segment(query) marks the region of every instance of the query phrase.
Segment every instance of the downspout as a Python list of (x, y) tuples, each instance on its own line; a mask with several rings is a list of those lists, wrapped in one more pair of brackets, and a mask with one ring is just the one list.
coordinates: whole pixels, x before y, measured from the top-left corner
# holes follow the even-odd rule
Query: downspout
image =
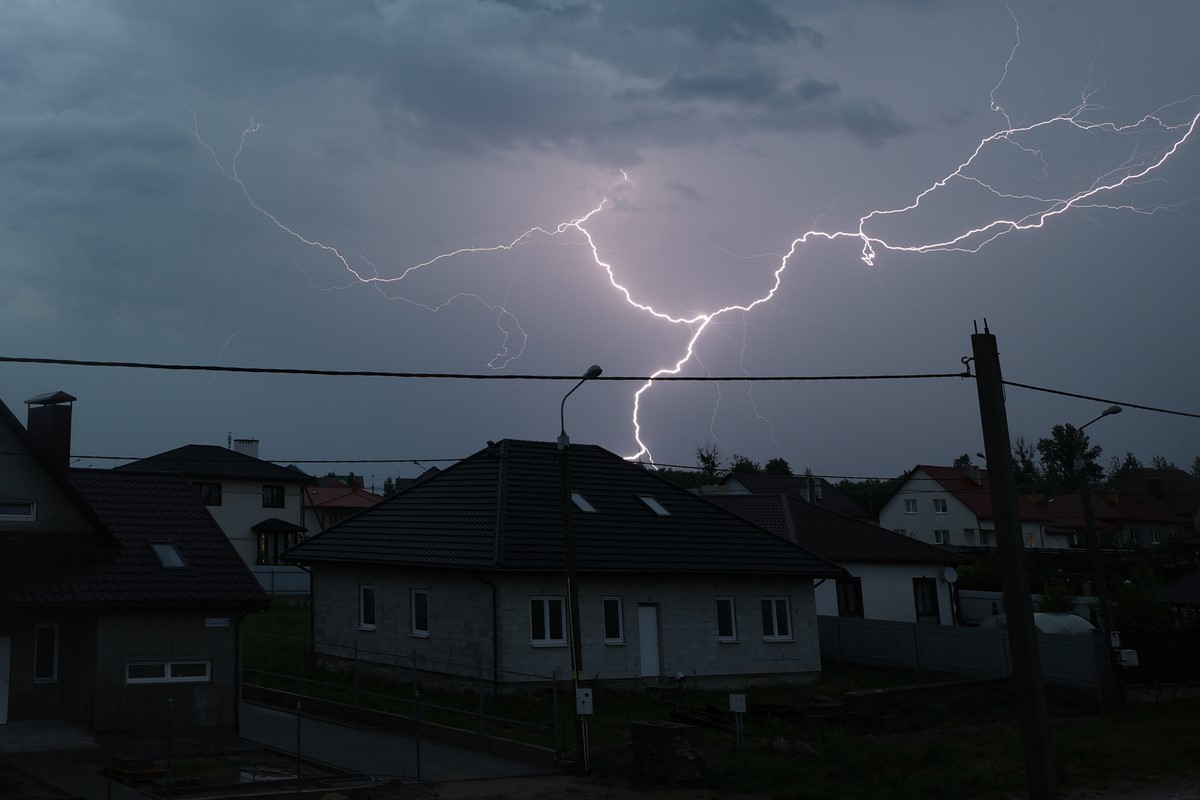
[(248, 610), (243, 609), (241, 613), (236, 617), (235, 634), (235, 659), (236, 671), (235, 696), (233, 726), (235, 735), (240, 736), (240, 708), (242, 701), (242, 690), (244, 675), (242, 635), (242, 622), (249, 614)]

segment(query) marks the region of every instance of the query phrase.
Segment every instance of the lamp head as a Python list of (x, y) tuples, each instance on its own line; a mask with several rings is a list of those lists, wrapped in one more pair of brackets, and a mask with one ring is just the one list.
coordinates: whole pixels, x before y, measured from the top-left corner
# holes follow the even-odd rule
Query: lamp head
[(1104, 410), (1101, 415), (1102, 417), (1117, 414), (1122, 412), (1122, 407), (1118, 405), (1112, 405)]
[[(584, 380), (595, 378), (601, 375), (603, 371), (599, 365), (591, 365), (582, 376), (583, 381)], [(1120, 409), (1116, 406), (1112, 406), (1119, 411)], [(1110, 410), (1108, 413), (1117, 413)]]

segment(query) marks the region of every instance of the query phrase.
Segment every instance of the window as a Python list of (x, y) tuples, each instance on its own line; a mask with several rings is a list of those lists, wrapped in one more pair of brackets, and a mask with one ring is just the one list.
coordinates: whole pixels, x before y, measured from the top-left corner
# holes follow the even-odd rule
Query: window
[(285, 550), (297, 544), (302, 540), (300, 532), (278, 533), (272, 533), (258, 532), (257, 537), (257, 548), (256, 563), (260, 565), (273, 565), (279, 563), (279, 556)]
[(34, 671), (33, 675), (34, 683), (57, 683), (58, 639), (59, 628), (57, 624), (36, 625), (34, 648)]
[(716, 599), (717, 613), (718, 641), (737, 641), (735, 605), (734, 597), (719, 597)]
[(187, 569), (188, 565), (184, 560), (176, 545), (172, 543), (150, 543), (150, 547), (162, 566), (166, 569)]
[(897, 528), (894, 532), (900, 535), (907, 536), (909, 532), (904, 528)]
[(376, 626), (376, 592), (374, 586), (360, 585), (359, 612), (359, 628), (365, 630), (374, 630)]
[(284, 508), (285, 504), (285, 487), (281, 485), (264, 485), (262, 488), (262, 507), (267, 508)]
[(200, 499), (205, 505), (214, 506), (218, 506), (222, 505), (222, 484), (218, 482), (196, 482), (193, 485)]
[(576, 506), (581, 510), (588, 513), (596, 513), (595, 507), (585, 498), (579, 492), (572, 492), (571, 495), (572, 500)]
[(1140, 544), (1140, 530), (1135, 528), (1131, 529), (1130, 528), (1129, 537), (1130, 544), (1136, 545)]
[(936, 578), (913, 578), (913, 584), (916, 618), (918, 623), (927, 623), (940, 624), (940, 617), (938, 603)]
[(157, 661), (131, 662), (126, 665), (126, 684), (157, 683), (191, 683), (208, 682), (211, 678), (211, 662), (202, 660), (191, 661)]
[(763, 634), (764, 640), (791, 640), (789, 598), (785, 597), (761, 598)]
[(838, 616), (843, 617), (855, 617), (860, 618), (864, 617), (861, 578), (855, 577), (839, 578), (836, 583)]
[(566, 603), (563, 597), (531, 597), (530, 607), (531, 643), (537, 646), (566, 645)]
[(623, 612), (622, 601), (620, 597), (605, 597), (603, 601), (604, 633), (604, 640), (606, 644), (619, 644), (624, 643), (623, 622)]
[(1150, 534), (1151, 544), (1157, 545), (1161, 543), (1159, 531), (1155, 529), (1151, 529)]
[(639, 495), (640, 500), (659, 516), (669, 516), (670, 512), (655, 498), (650, 496)]
[(421, 637), (427, 637), (429, 633), (428, 610), (428, 590), (414, 589), (411, 592), (411, 635)]
[(963, 528), (963, 543), (967, 546), (975, 546), (975, 529), (971, 528)]
[(906, 514), (914, 514), (918, 513), (918, 501), (915, 499), (904, 499), (904, 510)]
[(946, 499), (942, 498), (934, 498), (932, 501), (934, 514), (944, 514), (948, 513), (948, 508)]
[(979, 544), (984, 547), (991, 546), (992, 541), (991, 536), (991, 532), (986, 530), (980, 529), (979, 534)]
[(9, 521), (35, 521), (36, 517), (36, 502), (29, 501), (0, 500), (0, 520)]
[(950, 531), (947, 529), (936, 529), (933, 531), (935, 544), (944, 545), (950, 545)]
[(1024, 546), (1031, 548), (1035, 546), (1034, 534), (1026, 532), (1023, 536), (1024, 542)]

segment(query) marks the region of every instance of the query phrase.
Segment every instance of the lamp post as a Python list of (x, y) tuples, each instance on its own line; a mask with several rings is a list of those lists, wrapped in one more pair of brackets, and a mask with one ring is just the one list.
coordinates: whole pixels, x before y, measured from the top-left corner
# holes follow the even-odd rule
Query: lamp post
[(569, 438), (565, 429), (565, 402), (585, 381), (600, 376), (602, 369), (599, 365), (592, 365), (582, 376), (578, 383), (564, 396), (560, 405), (560, 434), (557, 441), (561, 466), (563, 525), (568, 596), (569, 624), (568, 636), (570, 645), (571, 667), (576, 700), (576, 757), (575, 768), (578, 775), (586, 775), (590, 772), (587, 718), (580, 710), (580, 694), (583, 672), (582, 641), (575, 547), (572, 523), (573, 519), (569, 461)]
[[(1089, 484), (1087, 477), (1085, 460), (1081, 455), (1074, 464), (1077, 473), (1082, 509), (1086, 527), (1087, 545), (1091, 558), (1096, 587), (1096, 595), (1100, 605), (1105, 641), (1103, 650), (1106, 656), (1106, 666), (1111, 680), (1112, 692), (1111, 703), (1117, 708), (1124, 707), (1125, 701), (1122, 677), (1115, 658), (1113, 637), (1115, 633), (1110, 599), (1108, 591), (1104, 559), (1096, 523)], [(1118, 404), (1106, 408), (1102, 413), (1079, 428), (1080, 433), (1085, 428), (1104, 417), (1120, 413), (1123, 409)]]

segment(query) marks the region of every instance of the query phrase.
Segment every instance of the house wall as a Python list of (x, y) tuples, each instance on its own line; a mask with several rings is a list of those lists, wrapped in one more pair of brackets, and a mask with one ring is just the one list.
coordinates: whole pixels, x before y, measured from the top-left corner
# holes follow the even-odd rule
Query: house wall
[[(226, 608), (182, 613), (114, 613), (100, 616), (96, 625), (95, 705), (91, 712), (90, 727), (99, 732), (166, 730), (170, 714), (172, 727), (177, 729), (231, 727), (236, 724), (239, 679), (237, 657), (237, 612)], [(126, 683), (126, 665), (132, 661), (211, 661), (210, 681), (190, 683)], [(210, 622), (228, 621), (228, 626), (213, 626)], [(174, 700), (173, 707), (168, 709), (168, 700)]]
[(208, 505), (207, 509), (232, 543), (244, 562), (251, 566), (257, 563), (257, 535), (250, 528), (268, 518), (276, 518), (299, 525), (303, 524), (301, 483), (284, 484), (284, 508), (267, 508), (263, 506), (263, 485), (282, 485), (279, 481), (245, 480), (225, 478), (188, 476), (191, 482), (218, 482), (222, 484), (222, 505)]
[[(90, 615), (69, 614), (49, 612), (6, 612), (0, 620), (0, 637), (12, 638), (12, 648), (10, 662), (8, 712), (9, 721), (36, 720), (63, 720), (79, 724), (88, 724), (88, 711), (92, 707), (94, 652), (94, 617)], [(57, 676), (52, 682), (35, 682), (34, 677), (34, 653), (36, 628), (41, 625), (58, 625)]]
[[(951, 585), (944, 578), (946, 564), (895, 564), (840, 562), (852, 575), (861, 579), (864, 618), (916, 623), (916, 608), (912, 582), (914, 578), (935, 578), (937, 582), (938, 605), (941, 624), (955, 625), (951, 596)], [(815, 588), (817, 614), (821, 616), (838, 616), (836, 581), (831, 578)]]
[[(415, 653), (425, 668), (473, 678), (497, 662), (500, 682), (516, 683), (550, 679), (555, 670), (563, 680), (570, 675), (570, 654), (567, 645), (536, 645), (531, 641), (530, 600), (534, 597), (566, 597), (565, 580), (559, 576), (388, 568), (373, 566), (349, 567), (317, 564), (312, 567), (314, 636), (317, 652), (348, 658), (354, 656), (376, 662), (407, 664)], [(816, 634), (816, 608), (810, 580), (676, 576), (666, 582), (650, 576), (606, 576), (602, 581), (588, 576), (579, 582), (585, 674), (596, 679), (639, 679), (642, 673), (638, 604), (658, 606), (660, 672), (664, 675), (715, 676), (819, 673), (820, 657)], [(789, 597), (792, 638), (787, 641), (763, 641), (759, 600), (766, 595)], [(738, 636), (735, 642), (718, 642), (716, 623), (716, 597), (734, 596)], [(604, 642), (603, 598), (620, 597), (625, 633), (621, 643)], [(411, 592), (413, 588), (428, 590), (429, 636), (413, 636), (411, 630)], [(359, 627), (359, 589), (363, 584), (376, 587), (376, 626), (371, 631)]]
[(0, 475), (4, 476), (0, 491), (0, 500), (17, 501), (32, 501), (36, 502), (35, 519), (28, 521), (6, 521), (0, 524), (0, 529), (7, 531), (26, 531), (30, 533), (91, 531), (95, 528), (71, 501), (58, 483), (40, 467), (24, 445), (7, 425), (0, 424)]

